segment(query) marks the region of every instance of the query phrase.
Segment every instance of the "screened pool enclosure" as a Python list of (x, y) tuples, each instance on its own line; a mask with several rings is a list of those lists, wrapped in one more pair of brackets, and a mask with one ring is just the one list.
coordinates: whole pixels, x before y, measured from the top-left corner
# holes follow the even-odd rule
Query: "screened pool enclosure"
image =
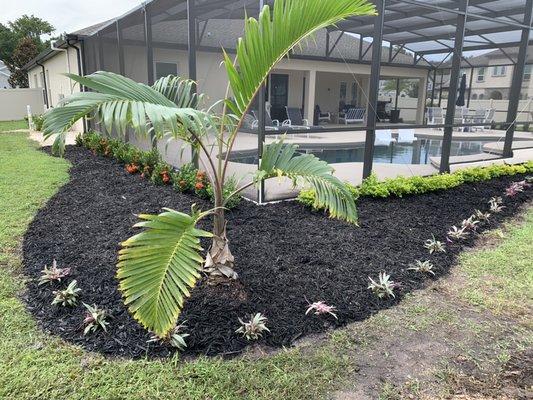
[[(449, 171), (452, 164), (513, 157), (513, 144), (533, 139), (531, 133), (517, 132), (517, 127), (528, 127), (533, 113), (533, 87), (529, 85), (531, 70), (529, 64), (533, 0), (373, 0), (380, 15), (374, 17), (355, 17), (321, 32), (294, 49), (274, 70), (257, 99), (247, 124), (243, 128), (231, 158), (230, 172), (242, 180), (255, 170), (263, 145), (285, 134), (286, 140), (299, 144), (301, 151), (327, 155), (328, 161), (332, 161), (340, 178), (356, 183), (373, 172), (386, 176), (398, 174), (425, 174)], [(274, 1), (250, 0), (152, 0), (120, 17), (67, 36), (81, 44), (83, 75), (103, 70), (119, 73), (149, 85), (159, 77), (174, 74), (197, 80), (197, 91), (207, 94), (211, 103), (224, 98), (227, 82), (221, 63), (221, 47), (232, 54), (237, 38), (242, 35), (244, 15), (257, 16), (262, 5)], [(176, 140), (153, 142), (130, 133), (125, 139), (143, 148), (158, 147), (167, 161), (177, 167), (192, 161), (192, 151)], [(257, 191), (253, 189), (246, 195), (254, 200), (267, 201), (291, 197), (294, 193), (288, 182), (270, 182)]]

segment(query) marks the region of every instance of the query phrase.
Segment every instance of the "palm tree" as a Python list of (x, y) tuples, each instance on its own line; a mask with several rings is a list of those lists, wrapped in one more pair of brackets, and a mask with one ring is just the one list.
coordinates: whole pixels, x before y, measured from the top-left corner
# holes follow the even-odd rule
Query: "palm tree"
[[(366, 0), (276, 0), (273, 7), (265, 6), (261, 11), (258, 19), (246, 18), (244, 36), (238, 41), (234, 60), (224, 51), (223, 58), (229, 81), (227, 96), (217, 107), (201, 109), (202, 95), (191, 95), (194, 82), (175, 77), (162, 78), (151, 87), (109, 72), (100, 72), (84, 77), (69, 74), (70, 78), (93, 91), (73, 94), (45, 115), (44, 128), (45, 138), (57, 134), (53, 147), (54, 152), (63, 154), (66, 133), (76, 121), (83, 117), (94, 114), (108, 131), (114, 129), (122, 134), (130, 126), (139, 135), (151, 135), (157, 138), (174, 138), (184, 140), (202, 154), (200, 158), (214, 190), (214, 209), (202, 213), (193, 207), (191, 215), (168, 209), (158, 215), (141, 215), (137, 226), (146, 229), (123, 243), (119, 253), (118, 276), (126, 304), (135, 318), (148, 329), (161, 336), (167, 334), (175, 325), (185, 299), (198, 280), (202, 270), (212, 275), (236, 279), (234, 263), (226, 235), (225, 203), (248, 187), (270, 178), (283, 176), (316, 189), (316, 206), (327, 208), (332, 217), (355, 223), (358, 218), (354, 201), (343, 183), (333, 176), (333, 168), (313, 155), (296, 153), (296, 146), (278, 141), (264, 146), (261, 162), (252, 180), (228, 196), (223, 195), (229, 157), (242, 123), (253, 101), (274, 66), (304, 39), (318, 30), (327, 27), (354, 15), (375, 15), (375, 7)], [(213, 214), (213, 232), (207, 232), (196, 228), (198, 221)], [(205, 258), (201, 256), (200, 240), (203, 236), (212, 238), (212, 244)]]

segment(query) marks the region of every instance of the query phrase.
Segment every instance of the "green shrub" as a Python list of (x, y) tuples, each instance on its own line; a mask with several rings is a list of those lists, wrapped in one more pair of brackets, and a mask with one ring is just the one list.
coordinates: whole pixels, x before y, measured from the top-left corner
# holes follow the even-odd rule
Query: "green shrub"
[[(450, 189), (459, 186), (464, 183), (477, 182), (484, 181), (503, 176), (509, 176), (533, 172), (533, 160), (526, 163), (518, 165), (492, 165), (485, 167), (476, 167), (468, 168), (449, 174), (441, 174), (424, 177), (417, 176), (409, 177), (398, 177), (379, 181), (376, 175), (372, 174), (358, 187), (348, 184), (346, 184), (350, 192), (356, 200), (361, 196), (365, 196), (377, 198), (386, 198), (392, 196), (401, 197), (407, 195), (411, 195), (420, 194)], [(315, 208), (315, 192), (312, 190), (301, 190), (297, 200), (301, 203), (311, 208)]]
[[(32, 120), (34, 125), (34, 129), (37, 131), (42, 131), (43, 126), (44, 122), (44, 116), (41, 114), (35, 114), (33, 115), (32, 116)], [(29, 123), (29, 121), (27, 115), (26, 117), (25, 115), (24, 120)]]
[[(171, 173), (173, 169), (170, 165), (164, 162), (158, 162), (153, 168), (151, 175), (151, 180), (154, 184), (159, 185), (167, 185), (172, 184), (172, 180)], [(149, 165), (145, 165), (144, 168), (150, 168)]]
[(195, 187), (197, 170), (193, 164), (186, 164), (177, 171), (172, 173), (172, 180), (174, 184), (175, 189), (181, 192), (193, 192)]

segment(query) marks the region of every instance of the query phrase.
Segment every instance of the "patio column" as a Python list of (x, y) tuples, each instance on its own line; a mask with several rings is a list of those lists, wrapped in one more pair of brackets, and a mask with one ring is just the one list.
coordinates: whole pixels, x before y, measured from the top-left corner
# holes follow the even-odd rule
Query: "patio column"
[[(266, 85), (264, 82), (257, 95), (258, 107), (258, 129), (257, 133), (258, 139), (258, 168), (261, 163), (265, 136), (266, 112)], [(265, 195), (265, 183), (263, 179), (259, 183), (257, 200), (258, 204), (264, 203)], [(264, 6), (264, 0), (259, 0), (259, 15)]]
[(440, 169), (440, 173), (450, 172), (449, 160), (450, 156), (453, 132), (453, 127), (455, 115), (455, 111), (459, 81), (459, 76), (462, 57), (463, 44), (465, 33), (465, 26), (467, 18), (466, 14), (469, 0), (460, 0), (457, 9), (465, 14), (458, 14), (457, 18), (455, 40), (449, 86), (447, 106), (441, 156)]
[(316, 77), (317, 75), (316, 70), (309, 70), (309, 76), (307, 80), (308, 81), (307, 86), (307, 94), (306, 92), (307, 97), (305, 113), (306, 117), (311, 125), (314, 125), (314, 112), (316, 101)]
[[(144, 19), (145, 37), (145, 41), (147, 64), (147, 84), (150, 86), (154, 84), (154, 64), (153, 55), (152, 32), (152, 26), (151, 3), (144, 4)], [(153, 149), (157, 149), (157, 140), (154, 134), (151, 132), (151, 145)]]
[(375, 3), (378, 14), (374, 19), (374, 32), (372, 46), (372, 58), (367, 111), (367, 127), (365, 145), (363, 171), (363, 179), (369, 177), (372, 171), (373, 159), (374, 154), (375, 136), (377, 113), (377, 106), (379, 86), (381, 62), (381, 52), (383, 33), (383, 29), (385, 9), (385, 0), (376, 0)]
[[(196, 37), (196, 19), (194, 7), (194, 0), (187, 0), (188, 33), (188, 75), (190, 80), (197, 81), (197, 66)], [(197, 169), (199, 166), (199, 155), (193, 146), (191, 155), (193, 164)], [(192, 93), (197, 93), (197, 86), (193, 84), (192, 89)]]
[[(513, 70), (513, 75), (510, 93), (506, 124), (507, 129), (504, 146), (503, 155), (505, 157), (512, 157), (512, 144), (513, 142), (520, 97), (520, 93), (522, 86), (525, 69), (530, 31), (530, 28), (523, 28), (521, 38), (517, 62)], [(532, 16), (533, 0), (526, 0), (525, 8), (525, 12), (523, 24), (529, 27), (532, 22)]]

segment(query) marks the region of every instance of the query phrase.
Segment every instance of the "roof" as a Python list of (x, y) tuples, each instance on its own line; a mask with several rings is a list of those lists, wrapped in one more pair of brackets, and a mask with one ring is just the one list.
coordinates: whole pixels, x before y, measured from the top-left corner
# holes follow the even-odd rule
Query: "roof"
[[(460, 2), (456, 0), (388, 0), (384, 11), (383, 40), (422, 56), (448, 53), (453, 49), (456, 30), (455, 26), (459, 15), (467, 15), (463, 52), (518, 46), (523, 28), (532, 28), (523, 24), (526, 2), (522, 0), (469, 0), (467, 10), (458, 9)], [(96, 35), (117, 41), (115, 21), (120, 21), (125, 41), (144, 41), (144, 9), (148, 10), (151, 18), (152, 34), (154, 46), (187, 45), (187, 0), (150, 0), (116, 19), (105, 21), (73, 33), (90, 39)], [(242, 21), (245, 15), (257, 15), (259, 11), (259, 0), (196, 0), (194, 12), (201, 25), (200, 32), (211, 32), (211, 35), (203, 35), (200, 46), (218, 48), (221, 44), (228, 49), (233, 48), (236, 38), (242, 34)], [(364, 52), (369, 45), (365, 39), (373, 36), (375, 18), (370, 16), (356, 16), (342, 22), (334, 29), (330, 29), (330, 44), (335, 43), (341, 32), (345, 32), (334, 47), (332, 56), (350, 59), (358, 59), (358, 45), (362, 39)], [(317, 34), (317, 44), (308, 43), (295, 51), (298, 56), (323, 57), (326, 52), (326, 30)], [(399, 53), (395, 63), (412, 60), (409, 55)], [(368, 51), (362, 61), (370, 59), (372, 51)], [(271, 4), (276, 0), (265, 0), (265, 4)], [(360, 39), (355, 39), (352, 35), (357, 35)]]

